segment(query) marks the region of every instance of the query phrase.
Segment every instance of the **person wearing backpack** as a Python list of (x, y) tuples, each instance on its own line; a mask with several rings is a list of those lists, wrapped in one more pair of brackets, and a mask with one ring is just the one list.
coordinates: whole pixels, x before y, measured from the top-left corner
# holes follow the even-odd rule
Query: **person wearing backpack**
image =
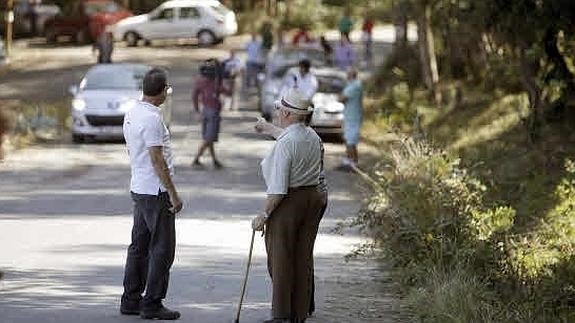
[(192, 94), (192, 98), (194, 113), (199, 116), (201, 123), (202, 142), (193, 161), (192, 166), (197, 169), (202, 169), (203, 165), (201, 164), (200, 159), (205, 151), (208, 150), (212, 158), (214, 169), (220, 169), (223, 167), (217, 158), (215, 152), (214, 144), (218, 141), (219, 137), (221, 119), (220, 115), (222, 106), (221, 99), (221, 94), (232, 95), (228, 87), (224, 85), (222, 73), (223, 73), (220, 62), (216, 58), (212, 58), (205, 61), (200, 68), (200, 76), (196, 81)]

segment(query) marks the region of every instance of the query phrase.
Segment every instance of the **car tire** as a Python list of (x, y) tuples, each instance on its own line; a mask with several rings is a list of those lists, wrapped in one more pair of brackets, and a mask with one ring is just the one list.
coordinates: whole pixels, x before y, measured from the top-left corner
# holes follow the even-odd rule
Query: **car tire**
[(201, 30), (198, 34), (197, 36), (198, 40), (198, 44), (203, 47), (206, 46), (216, 45), (218, 39), (217, 38), (212, 31), (208, 30)]
[(138, 45), (138, 43), (141, 38), (136, 32), (130, 31), (125, 34), (124, 39), (125, 40), (128, 47), (137, 47)]
[(72, 139), (73, 143), (83, 143), (85, 141), (85, 137), (83, 135), (79, 134), (72, 134)]
[(79, 31), (78, 31), (74, 37), (75, 38), (75, 42), (79, 45), (83, 45), (89, 42), (90, 38), (89, 34), (87, 29), (83, 29)]

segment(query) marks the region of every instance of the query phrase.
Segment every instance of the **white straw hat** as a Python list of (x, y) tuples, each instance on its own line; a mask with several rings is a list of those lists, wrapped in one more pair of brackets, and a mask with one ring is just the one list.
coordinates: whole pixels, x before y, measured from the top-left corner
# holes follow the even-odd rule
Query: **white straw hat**
[(289, 88), (286, 92), (281, 98), (281, 99), (275, 102), (276, 107), (298, 114), (310, 114), (314, 111), (310, 107), (310, 101), (306, 99), (302, 92), (296, 88)]

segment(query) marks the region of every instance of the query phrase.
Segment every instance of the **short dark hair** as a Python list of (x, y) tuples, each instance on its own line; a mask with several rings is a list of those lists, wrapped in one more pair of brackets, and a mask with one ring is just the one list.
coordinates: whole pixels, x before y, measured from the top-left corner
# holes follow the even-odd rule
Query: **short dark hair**
[(299, 66), (308, 70), (310, 69), (311, 65), (311, 63), (309, 59), (302, 59), (301, 61), (300, 59)]
[(145, 74), (143, 81), (143, 92), (145, 96), (151, 96), (151, 97), (160, 95), (167, 85), (167, 73), (164, 69), (158, 68), (154, 68), (149, 71)]

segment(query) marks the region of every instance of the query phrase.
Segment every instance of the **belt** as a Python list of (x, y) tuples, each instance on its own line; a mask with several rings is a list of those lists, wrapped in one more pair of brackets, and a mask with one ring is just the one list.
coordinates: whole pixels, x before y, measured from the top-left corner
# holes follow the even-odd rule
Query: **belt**
[(288, 193), (293, 192), (295, 192), (305, 190), (313, 190), (317, 189), (318, 185), (310, 185), (308, 186), (304, 186), (292, 187), (288, 188)]

